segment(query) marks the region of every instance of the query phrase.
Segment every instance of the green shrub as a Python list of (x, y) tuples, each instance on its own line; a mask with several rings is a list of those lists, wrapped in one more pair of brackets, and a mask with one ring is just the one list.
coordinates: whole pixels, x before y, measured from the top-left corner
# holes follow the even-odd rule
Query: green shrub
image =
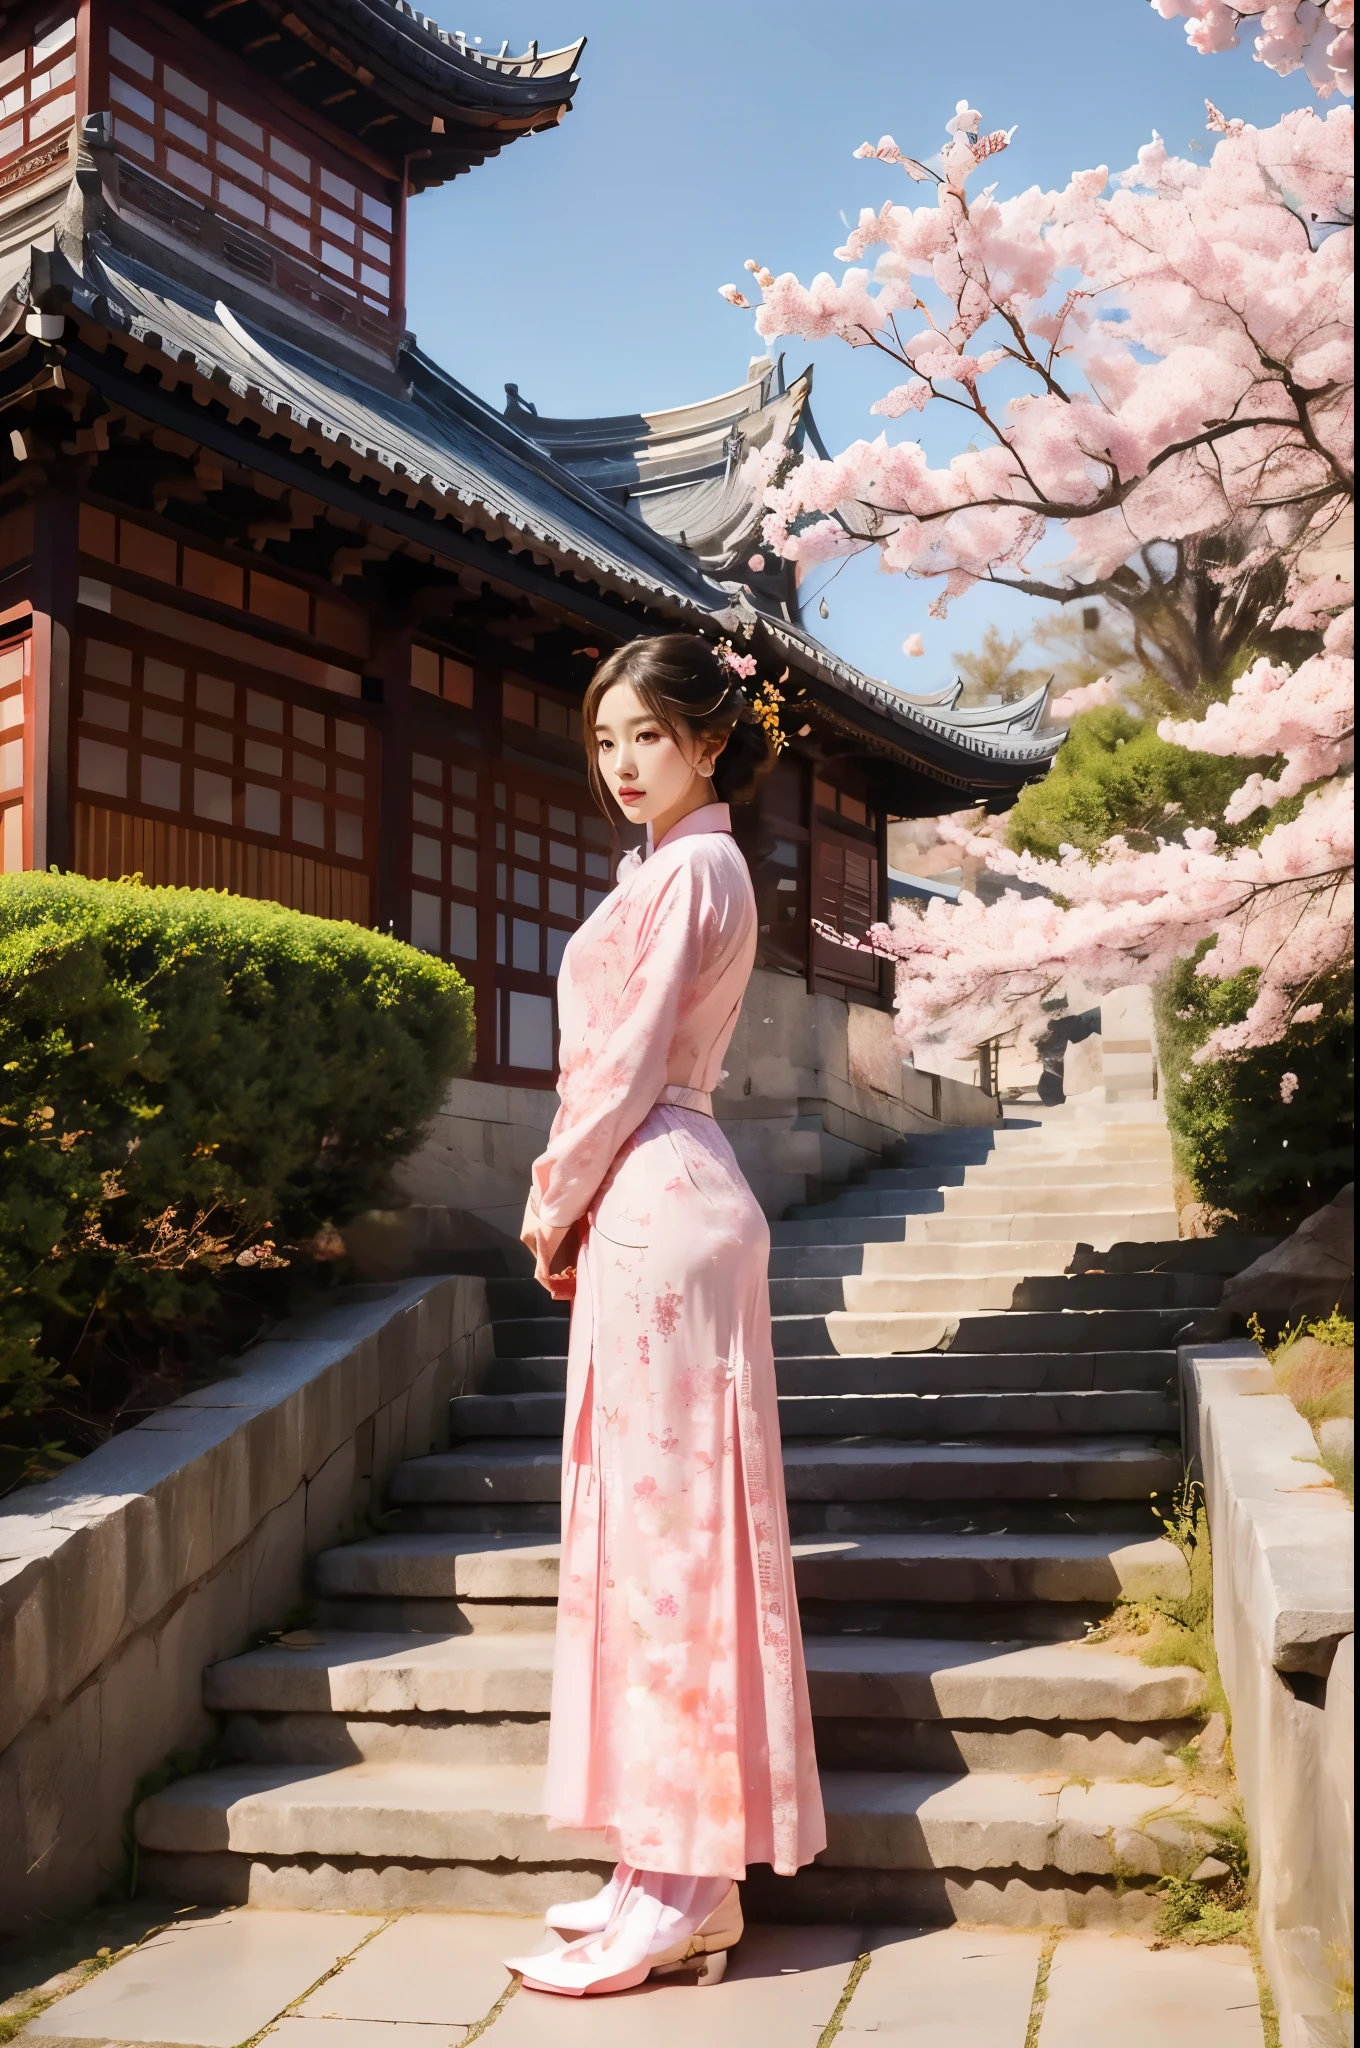
[(1176, 839), (1186, 826), (1213, 825), (1223, 845), (1242, 843), (1260, 835), (1264, 813), (1235, 828), (1224, 827), (1222, 812), (1228, 797), (1260, 763), (1193, 752), (1159, 739), (1154, 718), (1144, 718), (1117, 706), (1077, 715), (1046, 777), (1023, 790), (1008, 819), (1008, 844), (1016, 850), (1055, 860), (1063, 843), (1091, 853), (1112, 835), (1123, 834), (1134, 847), (1151, 848), (1158, 838)]
[[(1336, 975), (1310, 993), (1323, 1004), (1323, 1015), (1313, 1024), (1297, 1025), (1278, 1043), (1196, 1066), (1192, 1056), (1214, 1027), (1244, 1018), (1254, 995), (1254, 970), (1219, 983), (1195, 974), (1197, 955), (1178, 964), (1156, 990), (1155, 1006), (1168, 1121), (1178, 1162), (1198, 1199), (1244, 1230), (1285, 1232), (1330, 1200), (1353, 1175), (1353, 976)], [(1293, 1072), (1300, 1083), (1288, 1104), (1280, 1096), (1283, 1076)]]
[(61, 1454), (43, 1420), (94, 1346), (130, 1354), (167, 1331), (220, 1321), (224, 1283), (284, 1262), (286, 1250), (328, 1222), (340, 1222), (381, 1195), (392, 1166), (413, 1147), (472, 1048), (471, 992), (452, 968), (370, 931), (223, 894), (39, 873), (0, 877), (0, 1435), (29, 1475)]

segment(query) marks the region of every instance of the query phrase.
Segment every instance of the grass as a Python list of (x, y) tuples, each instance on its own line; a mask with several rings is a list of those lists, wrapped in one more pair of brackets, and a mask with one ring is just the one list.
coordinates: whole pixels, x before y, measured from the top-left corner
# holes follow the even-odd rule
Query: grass
[[(1142, 1663), (1153, 1666), (1189, 1665), (1205, 1676), (1204, 1718), (1220, 1713), (1230, 1730), (1231, 1714), (1218, 1663), (1213, 1626), (1212, 1556), (1203, 1487), (1187, 1479), (1173, 1493), (1169, 1513), (1153, 1507), (1167, 1537), (1184, 1556), (1189, 1580), (1186, 1594), (1123, 1602), (1087, 1639), (1094, 1642), (1130, 1642)], [(1193, 1738), (1176, 1753), (1183, 1770), (1174, 1780), (1183, 1791), (1201, 1791), (1231, 1803), (1232, 1818), (1222, 1822), (1196, 1821), (1201, 1849), (1227, 1866), (1225, 1875), (1207, 1883), (1191, 1877), (1166, 1876), (1158, 1884), (1159, 1907), (1156, 1930), (1160, 1942), (1195, 1945), (1254, 1940), (1250, 1895), (1251, 1876), (1246, 1827), (1237, 1801), (1229, 1748), (1213, 1763), (1200, 1757), (1200, 1738)]]
[(856, 1958), (834, 2011), (819, 2036), (815, 2048), (830, 2048), (840, 2033), (845, 2016), (861, 1980), (872, 1963), (872, 1953), (866, 1950)]
[[(191, 1906), (172, 1907), (157, 1901), (149, 1911), (111, 1900), (70, 1922), (45, 1921), (32, 1938), (7, 1944), (0, 1965), (0, 2048), (13, 2041), (28, 2025), (52, 2005), (198, 1908)], [(110, 1937), (95, 1948), (100, 1934)]]
[(1139, 1661), (1154, 1667), (1187, 1665), (1202, 1672), (1206, 1681), (1202, 1712), (1206, 1718), (1217, 1711), (1230, 1725), (1230, 1710), (1219, 1669), (1213, 1630), (1212, 1563), (1203, 1487), (1186, 1479), (1173, 1493), (1169, 1512), (1163, 1513), (1154, 1501), (1152, 1511), (1161, 1522), (1165, 1536), (1181, 1551), (1186, 1563), (1190, 1587), (1185, 1596), (1158, 1595), (1148, 1599), (1122, 1602), (1086, 1639), (1094, 1643), (1136, 1639)]
[(1329, 1317), (1307, 1320), (1283, 1331), (1277, 1344), (1268, 1346), (1259, 1318), (1251, 1317), (1248, 1329), (1270, 1360), (1278, 1388), (1312, 1427), (1319, 1449), (1320, 1461), (1353, 1506), (1354, 1500), (1354, 1455), (1324, 1446), (1322, 1429), (1328, 1421), (1354, 1418), (1354, 1322), (1335, 1307)]
[(1024, 2048), (1038, 2048), (1052, 1963), (1062, 1932), (1059, 1927), (1046, 1930), (1037, 1968), (1030, 2012), (1025, 2039)]

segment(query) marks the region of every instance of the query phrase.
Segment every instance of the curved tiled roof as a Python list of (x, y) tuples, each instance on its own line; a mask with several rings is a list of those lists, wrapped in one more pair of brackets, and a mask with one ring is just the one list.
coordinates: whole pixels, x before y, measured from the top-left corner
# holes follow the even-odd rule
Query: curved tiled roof
[(517, 56), (507, 49), (489, 50), (461, 31), (448, 31), (405, 0), (235, 0), (227, 7), (204, 8), (201, 0), (170, 0), (176, 12), (262, 73), (283, 84), (288, 94), (400, 166), (405, 161), (415, 190), (441, 183), (494, 155), (521, 135), (557, 124), (570, 109), (584, 37), (558, 50), (540, 51), (535, 42)]
[(745, 593), (706, 575), (689, 554), (592, 489), (413, 346), (402, 350), (395, 373), (361, 376), (250, 325), (230, 310), (103, 242), (90, 248), (84, 277), (71, 272), (72, 309), (95, 329), (127, 336), (161, 369), (156, 387), (174, 388), (176, 369), (199, 405), (225, 399), (257, 418), (265, 438), (284, 430), (294, 453), (309, 451), (324, 465), (436, 515), (421, 528), (422, 542), (438, 553), (442, 519), (594, 587), (615, 602), (643, 604), (690, 628), (729, 633), (750, 629), (818, 682), (823, 703), (841, 719), (957, 780), (1015, 784), (1043, 768), (1062, 736), (974, 732), (912, 706), (898, 693), (855, 670), (801, 629), (754, 609)]

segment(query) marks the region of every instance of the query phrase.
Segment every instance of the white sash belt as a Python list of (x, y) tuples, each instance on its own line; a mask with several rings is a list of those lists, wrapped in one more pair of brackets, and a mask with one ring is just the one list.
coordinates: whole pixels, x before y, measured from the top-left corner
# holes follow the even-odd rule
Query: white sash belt
[(707, 1116), (713, 1116), (712, 1098), (710, 1093), (676, 1084), (668, 1084), (660, 1093), (657, 1099), (659, 1105), (682, 1107)]

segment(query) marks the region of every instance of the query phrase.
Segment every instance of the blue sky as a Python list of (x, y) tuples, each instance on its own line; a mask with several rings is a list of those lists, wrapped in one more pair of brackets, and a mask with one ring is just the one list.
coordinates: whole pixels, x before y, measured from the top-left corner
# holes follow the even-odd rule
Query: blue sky
[[(852, 160), (855, 145), (889, 131), (905, 150), (934, 153), (957, 100), (966, 94), (988, 127), (1019, 127), (996, 172), (1003, 191), (1064, 184), (1073, 168), (1128, 165), (1155, 127), (1179, 153), (1204, 135), (1204, 98), (1261, 125), (1314, 98), (1301, 72), (1283, 81), (1240, 51), (1204, 60), (1142, 0), (846, 0), (838, 8), (791, 0), (776, 8), (729, 0), (472, 0), (476, 13), (456, 13), (465, 0), (438, 0), (440, 23), (519, 50), (534, 36), (545, 49), (588, 35), (574, 109), (560, 129), (517, 143), (499, 159), (412, 204), (407, 317), (425, 347), (470, 386), (498, 404), (510, 379), (545, 413), (564, 415), (658, 408), (701, 398), (739, 383), (757, 344), (749, 316), (727, 307), (716, 291), (753, 255), (778, 270), (839, 272), (831, 253), (862, 206), (926, 195), (894, 167)], [(945, 623), (926, 619), (931, 587), (880, 574), (869, 556), (844, 569), (827, 592), (830, 619), (809, 618), (826, 642), (869, 672), (921, 692), (950, 679), (950, 650), (971, 645), (991, 619), (1012, 630), (1035, 615), (1031, 601), (980, 589), (955, 605)], [(814, 414), (832, 448), (880, 430), (867, 407), (891, 379), (869, 351), (790, 343), (787, 373), (815, 361)], [(949, 413), (934, 407), (923, 431), (936, 461), (959, 446)], [(900, 644), (909, 631), (924, 634), (926, 658), (908, 661)]]

